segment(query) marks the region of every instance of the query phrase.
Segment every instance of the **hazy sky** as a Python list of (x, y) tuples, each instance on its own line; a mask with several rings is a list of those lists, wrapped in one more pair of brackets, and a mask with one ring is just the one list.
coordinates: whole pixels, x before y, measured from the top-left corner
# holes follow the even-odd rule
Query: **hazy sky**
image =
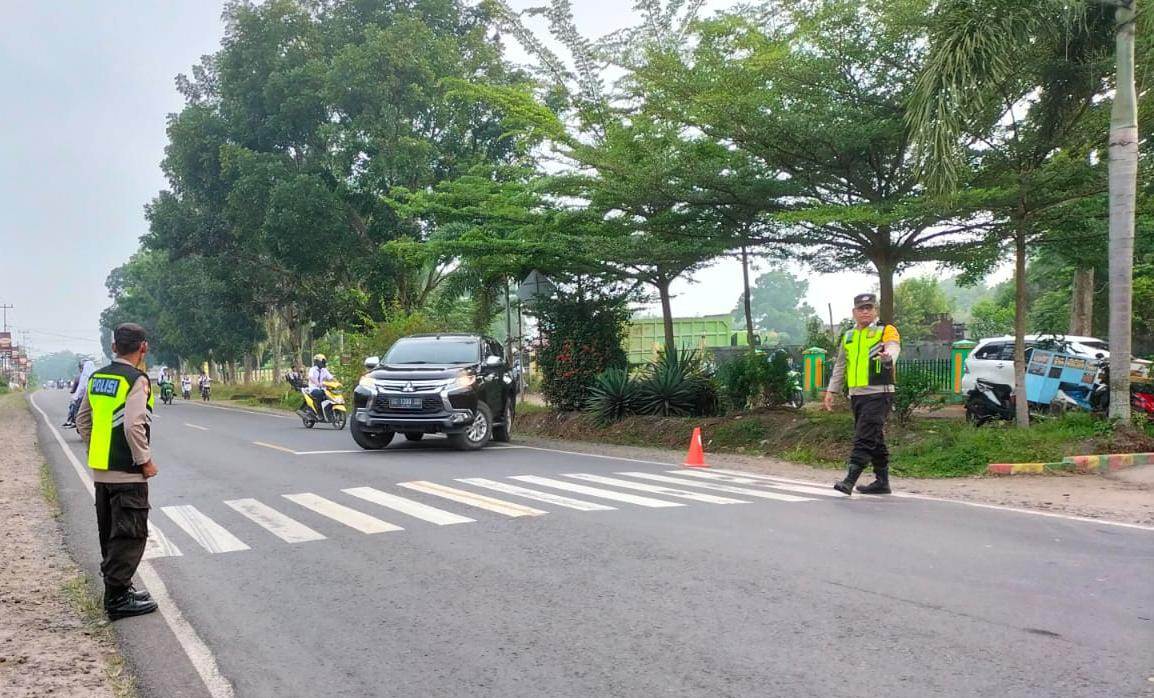
[[(30, 342), (35, 354), (64, 349), (96, 353), (99, 314), (109, 303), (103, 283), (109, 271), (133, 254), (146, 227), (142, 206), (166, 184), (158, 165), (164, 153), (166, 115), (183, 106), (172, 80), (218, 46), (222, 33), (221, 0), (73, 0), (63, 3), (40, 0), (0, 0), (4, 10), (0, 34), (0, 93), (4, 116), (0, 143), (0, 304), (15, 305), (8, 318), (13, 329), (31, 331)], [(675, 314), (688, 316), (730, 311), (741, 291), (740, 266), (725, 261), (698, 274), (695, 284), (676, 284)], [(851, 295), (876, 283), (864, 274), (813, 276), (810, 302), (824, 315), (827, 301), (833, 301), (837, 317), (845, 314)], [(601, 34), (633, 23), (627, 2), (620, 0), (575, 0), (577, 19), (584, 33)], [(534, 0), (511, 0), (515, 7), (528, 7)], [(732, 3), (719, 0), (708, 4), (715, 9)]]

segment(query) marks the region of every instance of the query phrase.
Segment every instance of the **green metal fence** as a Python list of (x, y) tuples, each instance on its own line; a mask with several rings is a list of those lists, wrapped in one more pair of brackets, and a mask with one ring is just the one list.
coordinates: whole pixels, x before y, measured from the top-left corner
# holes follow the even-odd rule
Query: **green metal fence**
[[(936, 392), (945, 394), (954, 392), (951, 359), (903, 359), (899, 357), (896, 368), (896, 378), (900, 383), (902, 375), (914, 371), (923, 372), (930, 377), (934, 388)], [(833, 370), (832, 359), (830, 364), (826, 366), (822, 376), (822, 388), (827, 387)]]
[(912, 371), (922, 372), (929, 376), (936, 392), (943, 393), (954, 393), (951, 360), (947, 359), (918, 359), (904, 360), (899, 357), (896, 369), (897, 380), (901, 381), (901, 376)]

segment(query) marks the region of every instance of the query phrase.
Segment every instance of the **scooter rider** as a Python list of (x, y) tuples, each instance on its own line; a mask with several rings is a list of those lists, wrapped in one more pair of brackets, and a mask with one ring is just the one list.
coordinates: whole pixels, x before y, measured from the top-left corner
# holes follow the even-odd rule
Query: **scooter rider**
[(190, 376), (184, 374), (181, 378), (182, 397), (186, 400), (190, 399), (192, 384)]
[(83, 398), (86, 393), (88, 381), (96, 369), (95, 363), (91, 360), (84, 360), (80, 362), (80, 372), (76, 382), (76, 386), (71, 395), (70, 408), (66, 421), (62, 426), (71, 428), (76, 426), (75, 419)]
[(335, 381), (335, 377), (327, 370), (327, 360), (324, 355), (318, 353), (313, 358), (313, 366), (308, 370), (307, 381), (310, 394), (316, 407), (317, 416), (324, 421), (323, 403), (326, 398), (323, 383), (330, 381)]

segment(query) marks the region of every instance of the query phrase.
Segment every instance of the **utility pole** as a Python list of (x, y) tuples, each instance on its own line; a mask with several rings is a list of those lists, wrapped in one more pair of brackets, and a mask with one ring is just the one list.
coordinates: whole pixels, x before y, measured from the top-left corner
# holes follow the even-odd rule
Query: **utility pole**
[(0, 308), (3, 312), (3, 331), (8, 333), (7, 314), (7, 310), (14, 309), (14, 305), (0, 305)]

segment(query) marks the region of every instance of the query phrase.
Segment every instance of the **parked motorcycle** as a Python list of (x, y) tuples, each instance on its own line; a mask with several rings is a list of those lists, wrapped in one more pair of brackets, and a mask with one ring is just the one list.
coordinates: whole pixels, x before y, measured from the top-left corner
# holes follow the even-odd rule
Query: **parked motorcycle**
[(975, 388), (968, 393), (965, 408), (966, 420), (976, 427), (980, 427), (994, 420), (1011, 421), (1015, 419), (1014, 399), (1011, 386), (978, 379)]
[(342, 430), (347, 422), (347, 409), (343, 396), (341, 383), (336, 381), (325, 381), (323, 387), (325, 396), (321, 405), (317, 405), (311, 391), (307, 385), (299, 388), (304, 400), (304, 404), (298, 411), (305, 428), (312, 428), (317, 422), (330, 423), (335, 430)]

